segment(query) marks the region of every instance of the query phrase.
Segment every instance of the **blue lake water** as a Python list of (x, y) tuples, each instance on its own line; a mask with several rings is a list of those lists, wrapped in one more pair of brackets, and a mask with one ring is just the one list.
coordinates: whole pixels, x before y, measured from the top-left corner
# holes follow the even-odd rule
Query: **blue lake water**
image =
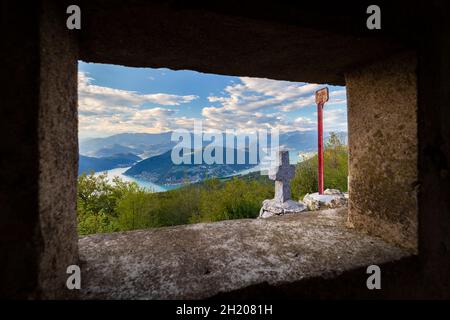
[[(108, 181), (112, 182), (114, 177), (118, 177), (127, 182), (135, 182), (141, 187), (153, 192), (163, 192), (179, 188), (183, 186), (183, 184), (169, 185), (161, 185), (157, 184), (147, 181), (124, 175), (123, 173), (131, 167), (124, 168), (117, 168), (101, 172), (97, 172), (93, 175), (97, 176), (101, 174), (106, 173), (107, 175)], [(247, 169), (237, 173), (234, 175), (240, 175), (245, 174), (259, 170), (256, 166), (255, 168)]]
[[(112, 182), (113, 178), (117, 176), (124, 181), (131, 182), (135, 182), (141, 187), (153, 192), (162, 192), (179, 188), (183, 186), (183, 184), (171, 185), (160, 185), (147, 181), (124, 175), (123, 173), (131, 167), (126, 167), (124, 168), (117, 168), (105, 171), (95, 173), (96, 176), (102, 173), (106, 172), (108, 180)], [(259, 165), (250, 169), (243, 170), (231, 176), (242, 175), (257, 171), (259, 171)], [(299, 162), (298, 152), (297, 151), (293, 152), (290, 152), (290, 163), (293, 164)]]
[(105, 171), (95, 173), (96, 176), (106, 172), (108, 180), (112, 182), (113, 178), (117, 176), (124, 181), (131, 182), (136, 182), (140, 186), (150, 191), (157, 192), (162, 192), (178, 188), (182, 186), (182, 184), (176, 185), (160, 185), (147, 181), (139, 179), (124, 175), (123, 173), (131, 167), (127, 167), (125, 168), (117, 168)]

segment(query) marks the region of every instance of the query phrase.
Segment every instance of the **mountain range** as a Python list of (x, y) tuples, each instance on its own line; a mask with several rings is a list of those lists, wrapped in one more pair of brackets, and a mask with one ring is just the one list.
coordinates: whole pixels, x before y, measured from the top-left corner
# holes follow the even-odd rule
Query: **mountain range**
[[(79, 144), (80, 148), (80, 154), (93, 157), (103, 157), (112, 156), (117, 154), (132, 153), (144, 159), (154, 155), (160, 154), (172, 149), (176, 142), (171, 141), (172, 132), (166, 132), (153, 134), (143, 133), (124, 133), (102, 138), (81, 139)], [(280, 134), (280, 145), (283, 145), (292, 150), (305, 151), (313, 151), (317, 149), (317, 131), (292, 131)], [(347, 140), (347, 132), (335, 132), (345, 144)], [(330, 134), (325, 132), (324, 139), (326, 140)]]
[(79, 150), (80, 154), (93, 157), (105, 157), (123, 153), (131, 153), (141, 157), (139, 158), (146, 158), (160, 154), (171, 149), (176, 144), (171, 139), (172, 132), (167, 132), (163, 133), (152, 134), (144, 133), (126, 133), (118, 134), (102, 138), (81, 139), (79, 144), (80, 148)]
[[(244, 151), (244, 164), (237, 164), (237, 154), (236, 149), (232, 149), (222, 148), (223, 156), (222, 160), (223, 164), (194, 164), (194, 154), (203, 152), (202, 149), (189, 154), (189, 163), (174, 164), (171, 157), (172, 151), (168, 151), (160, 155), (145, 159), (137, 163), (126, 171), (124, 174), (133, 177), (159, 184), (179, 184), (187, 181), (191, 183), (200, 181), (210, 177), (226, 177), (251, 168), (258, 164), (251, 164), (249, 158), (249, 151)], [(231, 152), (234, 157), (233, 164), (225, 164), (226, 152)]]
[(99, 158), (95, 157), (91, 157), (80, 155), (79, 160), (78, 175), (84, 172), (88, 173), (92, 171), (96, 172), (109, 170), (115, 168), (128, 167), (143, 159), (131, 153), (121, 154), (120, 153), (109, 156)]
[[(93, 171), (103, 171), (121, 167), (131, 167), (124, 174), (160, 184), (178, 183), (182, 180), (198, 181), (208, 176), (223, 177), (250, 168), (255, 165), (246, 164), (240, 165), (198, 165), (188, 164), (175, 165), (171, 160), (171, 151), (177, 142), (171, 141), (172, 131), (158, 134), (136, 133), (124, 133), (101, 138), (84, 139), (80, 141), (79, 173)], [(290, 132), (280, 133), (279, 144), (289, 150), (295, 155), (301, 152), (313, 152), (317, 150), (317, 131), (292, 131)], [(342, 143), (347, 144), (347, 132), (336, 132)], [(330, 133), (324, 133), (324, 140), (328, 139)], [(210, 143), (205, 141), (203, 147)]]

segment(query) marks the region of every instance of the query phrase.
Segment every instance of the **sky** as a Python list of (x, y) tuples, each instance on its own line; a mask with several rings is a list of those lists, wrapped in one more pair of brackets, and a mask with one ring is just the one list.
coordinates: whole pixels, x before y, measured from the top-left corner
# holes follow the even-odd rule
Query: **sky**
[[(174, 71), (169, 69), (135, 68), (104, 64), (85, 63), (80, 61), (78, 65), (79, 138), (104, 137), (120, 133), (158, 133), (181, 129), (193, 130), (193, 120), (201, 120), (205, 131), (233, 129), (238, 131), (251, 132), (256, 130), (277, 128), (282, 132), (315, 130), (317, 126), (317, 109), (314, 99), (314, 92), (325, 85), (247, 77), (227, 76), (201, 73), (187, 70)], [(346, 87), (336, 86), (329, 86), (330, 97), (324, 108), (324, 131), (347, 131)]]

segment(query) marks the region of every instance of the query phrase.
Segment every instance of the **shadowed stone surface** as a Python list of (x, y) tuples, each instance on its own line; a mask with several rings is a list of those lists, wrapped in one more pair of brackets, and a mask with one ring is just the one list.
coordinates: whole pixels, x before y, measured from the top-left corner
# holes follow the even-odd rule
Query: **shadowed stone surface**
[(100, 234), (84, 237), (79, 240), (83, 279), (81, 294), (84, 299), (192, 299), (211, 297), (218, 294), (266, 282), (271, 285), (275, 285), (320, 276), (326, 277), (339, 274), (349, 269), (396, 260), (406, 256), (405, 252), (377, 238), (363, 235), (345, 227), (346, 209), (322, 211), (264, 219), (248, 219), (109, 234)]
[(76, 290), (71, 291), (66, 288), (67, 275), (66, 270), (69, 265), (78, 264), (76, 204), (77, 198), (78, 135), (77, 112), (77, 44), (75, 34), (70, 32), (65, 26), (65, 17), (58, 13), (65, 9), (64, 3), (54, 3), (50, 1), (45, 1), (45, 7), (42, 14), (40, 28), (42, 35), (40, 54), (40, 67), (39, 126), (38, 130), (39, 146), (39, 216), (42, 247), (40, 254), (40, 266), (39, 285), (42, 291), (42, 297), (51, 298), (76, 297)]
[(77, 127), (77, 67), (78, 45), (76, 35), (65, 27), (65, 5), (64, 1), (38, 1), (25, 5), (18, 1), (2, 1), (2, 30), (6, 30), (1, 60), (5, 86), (0, 104), (0, 132), (2, 139), (0, 169), (0, 297), (27, 299), (75, 297), (76, 292), (67, 290), (65, 285), (67, 277), (66, 266), (78, 263), (78, 255), (76, 223), (76, 193), (78, 150)]
[[(382, 58), (409, 46), (405, 38), (386, 37), (386, 33), (395, 32), (386, 22), (380, 32), (370, 32), (365, 26), (365, 5), (344, 6), (331, 1), (326, 4), (289, 3), (283, 4), (255, 1), (237, 2), (223, 1), (205, 2), (200, 6), (188, 1), (155, 1), (133, 0), (125, 1), (83, 1), (83, 24), (80, 34), (80, 58), (84, 61), (117, 64), (138, 67), (169, 67), (173, 69), (188, 69), (204, 72), (231, 75), (263, 77), (274, 79), (345, 85), (344, 72), (357, 66)], [(385, 6), (382, 11), (387, 22), (387, 15), (399, 12), (406, 13), (401, 7), (390, 10)], [(404, 28), (400, 22), (403, 16), (396, 14), (395, 25)]]
[(402, 54), (382, 62), (378, 62), (347, 74), (349, 157), (349, 220), (357, 228), (382, 237), (386, 240), (409, 249), (417, 250), (417, 229), (418, 225), (417, 200), (418, 179), (417, 156), (418, 151), (417, 134), (417, 92), (416, 59), (415, 54)]

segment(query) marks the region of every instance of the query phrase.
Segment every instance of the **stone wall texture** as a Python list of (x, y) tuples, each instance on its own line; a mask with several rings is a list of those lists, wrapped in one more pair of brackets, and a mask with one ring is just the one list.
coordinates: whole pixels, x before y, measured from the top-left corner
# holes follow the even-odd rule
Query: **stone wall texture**
[(65, 288), (67, 266), (78, 263), (78, 240), (76, 228), (76, 187), (78, 152), (77, 137), (77, 35), (65, 28), (65, 13), (67, 2), (36, 1), (28, 5), (18, 2), (2, 2), (1, 30), (8, 30), (3, 38), (5, 46), (1, 51), (2, 75), (4, 85), (0, 110), (0, 133), (2, 140), (0, 163), (0, 298), (19, 299), (66, 298), (71, 292)]
[(349, 223), (354, 227), (378, 236), (415, 252), (417, 248), (417, 187), (418, 183), (417, 158), (417, 104), (416, 81), (416, 61), (414, 55), (404, 53), (346, 74), (348, 106), (349, 157)]
[(57, 4), (51, 1), (43, 1), (40, 30), (41, 37), (40, 58), (39, 113), (38, 117), (39, 153), (39, 222), (41, 234), (42, 248), (40, 254), (39, 286), (44, 298), (61, 298), (73, 293), (65, 288), (67, 276), (66, 271), (67, 266), (78, 263), (78, 256), (76, 214), (76, 198), (78, 151), (77, 88), (77, 32), (67, 30), (65, 22), (65, 16), (59, 13), (65, 11), (64, 3)]

